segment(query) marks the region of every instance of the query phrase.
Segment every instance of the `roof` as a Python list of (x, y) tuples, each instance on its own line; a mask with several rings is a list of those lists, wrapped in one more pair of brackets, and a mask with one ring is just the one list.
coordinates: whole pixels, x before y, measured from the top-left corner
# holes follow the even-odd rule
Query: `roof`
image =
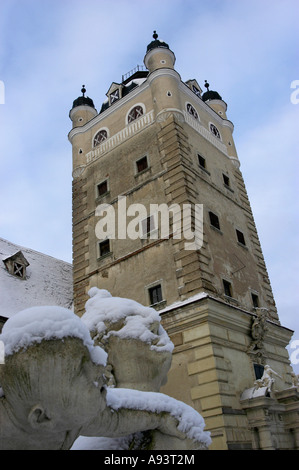
[(153, 49), (158, 48), (165, 48), (169, 49), (169, 45), (163, 41), (158, 40), (158, 35), (155, 30), (153, 36), (154, 40), (149, 44), (148, 44), (147, 48), (147, 52), (148, 52)]
[[(17, 312), (29, 307), (50, 305), (71, 308), (73, 301), (73, 292), (72, 265), (66, 262), (33, 250), (28, 248), (22, 247), (0, 238), (0, 316), (8, 318)], [(26, 278), (22, 279), (9, 273), (4, 262), (6, 260), (20, 251), (29, 264), (26, 269)]]

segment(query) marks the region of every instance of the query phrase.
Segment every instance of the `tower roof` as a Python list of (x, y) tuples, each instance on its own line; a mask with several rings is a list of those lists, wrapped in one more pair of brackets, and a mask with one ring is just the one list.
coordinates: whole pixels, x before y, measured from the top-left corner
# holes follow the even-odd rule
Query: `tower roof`
[(86, 89), (85, 90), (85, 85), (83, 85), (81, 90), (82, 94), (83, 95), (77, 98), (77, 99), (73, 101), (73, 108), (79, 106), (84, 105), (89, 106), (94, 108), (94, 104), (92, 99), (88, 97), (85, 97)]
[(202, 96), (202, 98), (204, 102), (210, 100), (222, 100), (222, 98), (217, 91), (215, 91), (209, 90), (209, 84), (206, 79), (205, 81), (205, 85), (204, 85), (207, 89), (207, 90)]
[(159, 48), (160, 47), (169, 49), (169, 45), (163, 41), (158, 40), (158, 35), (155, 30), (153, 36), (154, 40), (147, 46), (147, 52), (155, 48)]

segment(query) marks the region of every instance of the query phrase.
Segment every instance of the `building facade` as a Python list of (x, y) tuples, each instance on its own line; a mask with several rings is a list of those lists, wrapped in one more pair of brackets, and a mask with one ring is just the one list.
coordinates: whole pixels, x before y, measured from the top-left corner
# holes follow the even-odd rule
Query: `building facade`
[[(175, 54), (154, 32), (153, 40), (147, 47), (143, 66), (138, 66), (123, 77), (121, 83), (113, 82), (107, 92), (107, 99), (98, 112), (83, 86), (82, 95), (74, 101), (70, 114), (72, 128), (69, 134), (73, 157), (73, 241), (74, 297), (75, 313), (83, 314), (88, 291), (93, 285), (108, 290), (115, 296), (131, 298), (145, 305), (151, 305), (160, 311), (162, 322), (175, 345), (173, 360), (167, 384), (162, 391), (195, 407), (203, 416), (212, 436), (214, 449), (280, 448), (294, 448), (299, 446), (299, 424), (294, 418), (298, 404), (298, 392), (294, 385), (287, 349), (292, 332), (280, 324), (270, 283), (233, 138), (233, 124), (226, 116), (227, 106), (222, 97), (205, 83), (205, 92), (194, 78), (184, 83), (175, 68)], [(278, 374), (274, 389), (261, 396), (245, 394), (263, 374), (266, 363)]]

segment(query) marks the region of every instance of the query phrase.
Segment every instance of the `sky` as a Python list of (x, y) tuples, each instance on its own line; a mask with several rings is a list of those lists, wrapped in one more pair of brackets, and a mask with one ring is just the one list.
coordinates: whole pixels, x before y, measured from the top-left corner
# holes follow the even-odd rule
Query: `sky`
[(71, 189), (72, 177), (71, 146), (67, 136), (71, 128), (69, 112), (83, 85), (99, 110), (112, 81), (120, 82), (123, 74), (143, 63), (146, 47), (152, 39), (153, 30), (157, 30), (160, 39), (168, 43), (176, 58), (175, 67), (183, 81), (195, 78), (203, 88), (206, 79), (210, 84), (210, 89), (218, 91), (228, 106), (228, 118), (234, 123), (234, 138), (276, 302), (281, 323), (294, 331), (290, 351), (294, 369), (299, 374), (298, 195), (299, 103), (298, 34), (299, 1), (293, 0), (113, 0), (1, 0), (0, 5), (0, 216), (0, 236), (12, 242), (66, 261), (72, 262), (71, 243)]

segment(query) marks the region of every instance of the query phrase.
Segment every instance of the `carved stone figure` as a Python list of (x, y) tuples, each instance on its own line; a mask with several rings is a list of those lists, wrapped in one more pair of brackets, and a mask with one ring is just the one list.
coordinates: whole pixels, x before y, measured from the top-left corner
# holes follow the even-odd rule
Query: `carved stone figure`
[(291, 373), (292, 385), (292, 386), (297, 388), (298, 386), (299, 388), (299, 375), (298, 375), (293, 372)]
[(259, 379), (254, 382), (254, 390), (258, 389), (259, 388), (265, 387), (266, 390), (265, 390), (267, 394), (271, 394), (275, 380), (274, 376), (281, 378), (280, 375), (275, 372), (269, 365), (265, 365), (264, 368), (263, 376)]
[[(0, 338), (5, 344), (5, 364), (0, 365), (0, 449), (44, 449), (70, 449), (76, 439), (80, 436), (127, 437), (132, 449), (206, 449), (211, 442), (209, 433), (205, 432), (203, 419), (193, 408), (156, 391), (165, 378), (165, 374), (169, 367), (170, 342), (164, 331), (157, 325), (154, 312), (147, 312), (150, 318), (142, 315), (143, 307), (118, 299), (114, 301), (115, 312), (110, 294), (93, 289), (84, 321), (66, 309), (55, 307), (37, 307), (20, 312), (9, 319), (4, 327)], [(130, 371), (127, 360), (140, 351), (136, 347), (138, 341), (144, 345), (138, 358), (141, 364), (136, 373), (130, 373), (130, 388), (119, 388), (125, 374), (116, 369), (123, 368)], [(138, 375), (142, 367), (150, 374), (145, 388), (154, 387), (155, 391), (144, 391), (132, 386), (138, 384)], [(99, 343), (106, 345), (107, 352), (91, 338), (87, 323), (97, 318), (93, 331)], [(118, 358), (114, 357), (113, 348), (122, 346), (122, 355)], [(99, 307), (101, 298), (110, 299), (110, 304), (104, 303)], [(129, 324), (136, 327), (130, 333), (125, 329)], [(156, 369), (157, 381), (152, 371), (162, 364), (162, 371)], [(142, 437), (137, 446), (136, 434), (141, 432)], [(101, 309), (101, 314), (96, 314), (97, 308)], [(103, 319), (110, 312), (110, 319)], [(131, 314), (134, 306), (136, 314)]]
[(263, 309), (257, 309), (256, 312), (257, 316), (254, 319), (251, 327), (251, 331), (252, 341), (248, 350), (248, 353), (256, 355), (258, 358), (265, 357), (264, 345), (264, 341), (267, 330), (268, 329), (266, 324), (267, 316), (267, 310)]

